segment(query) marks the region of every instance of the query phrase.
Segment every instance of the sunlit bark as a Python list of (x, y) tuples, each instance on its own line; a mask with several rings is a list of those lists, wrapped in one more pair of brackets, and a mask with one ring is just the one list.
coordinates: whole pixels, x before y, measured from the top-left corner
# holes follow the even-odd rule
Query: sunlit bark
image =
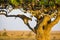
[(43, 20), (39, 25), (37, 31), (37, 35), (36, 36), (37, 40), (50, 40), (50, 31), (53, 26), (59, 22), (60, 14), (59, 16), (57, 15), (56, 19), (49, 24), (48, 23), (49, 20), (51, 19), (49, 15), (46, 15), (46, 17), (45, 15)]
[[(50, 16), (46, 15), (45, 15), (43, 20), (42, 23), (39, 24), (37, 31), (37, 36), (36, 34), (37, 40), (49, 40), (49, 34), (46, 29), (46, 27), (48, 23), (46, 23), (50, 20)], [(45, 32), (45, 30), (46, 30), (46, 31)], [(47, 37), (48, 37), (48, 38), (47, 39)]]

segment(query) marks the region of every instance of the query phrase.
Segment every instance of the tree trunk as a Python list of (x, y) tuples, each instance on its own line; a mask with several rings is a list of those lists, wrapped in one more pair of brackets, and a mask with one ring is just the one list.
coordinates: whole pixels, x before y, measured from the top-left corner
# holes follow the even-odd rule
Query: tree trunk
[(37, 29), (36, 39), (39, 40), (50, 40), (50, 31), (45, 30), (47, 31), (44, 30), (41, 30)]

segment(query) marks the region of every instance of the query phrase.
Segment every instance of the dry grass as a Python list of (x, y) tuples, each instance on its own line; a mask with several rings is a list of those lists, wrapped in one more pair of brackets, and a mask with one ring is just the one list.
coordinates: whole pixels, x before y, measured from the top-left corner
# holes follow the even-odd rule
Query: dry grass
[[(0, 40), (37, 40), (35, 38), (35, 34), (33, 32), (29, 31), (6, 31), (5, 37), (4, 34), (3, 36), (4, 31), (0, 31)], [(60, 31), (53, 31), (55, 32), (51, 32), (51, 40), (60, 40)], [(6, 36), (6, 34), (7, 34), (7, 35)]]

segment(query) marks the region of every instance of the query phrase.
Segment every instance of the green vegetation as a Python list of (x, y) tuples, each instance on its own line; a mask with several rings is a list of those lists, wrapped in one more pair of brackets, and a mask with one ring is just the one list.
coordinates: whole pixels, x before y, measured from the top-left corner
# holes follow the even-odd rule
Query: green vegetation
[(13, 5), (18, 6), (19, 4), (19, 0), (9, 0), (9, 4), (10, 3)]
[[(60, 0), (0, 0), (0, 5), (2, 3), (6, 3), (7, 1), (7, 3), (12, 5), (15, 6), (20, 6), (24, 8), (25, 5), (26, 9), (28, 7), (32, 7), (29, 9), (33, 8), (32, 9), (35, 7), (40, 7), (43, 5), (46, 7), (49, 6), (47, 7), (52, 6), (59, 5), (60, 7)], [(39, 5), (40, 6), (38, 6), (38, 5)]]

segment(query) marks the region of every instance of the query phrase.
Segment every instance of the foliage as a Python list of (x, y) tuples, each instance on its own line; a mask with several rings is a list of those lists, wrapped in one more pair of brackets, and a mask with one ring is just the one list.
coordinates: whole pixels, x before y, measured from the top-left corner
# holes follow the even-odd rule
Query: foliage
[(19, 0), (9, 0), (9, 3), (15, 6), (18, 6), (19, 4)]
[[(30, 9), (34, 10), (34, 8), (36, 8), (40, 9), (40, 8), (43, 4), (45, 7), (50, 6), (60, 5), (60, 0), (0, 0), (0, 3), (6, 3), (10, 4), (14, 6), (20, 6), (25, 9), (28, 7), (31, 7)], [(29, 5), (30, 6), (28, 6), (28, 5)]]
[(60, 5), (60, 0), (55, 0), (55, 3)]

